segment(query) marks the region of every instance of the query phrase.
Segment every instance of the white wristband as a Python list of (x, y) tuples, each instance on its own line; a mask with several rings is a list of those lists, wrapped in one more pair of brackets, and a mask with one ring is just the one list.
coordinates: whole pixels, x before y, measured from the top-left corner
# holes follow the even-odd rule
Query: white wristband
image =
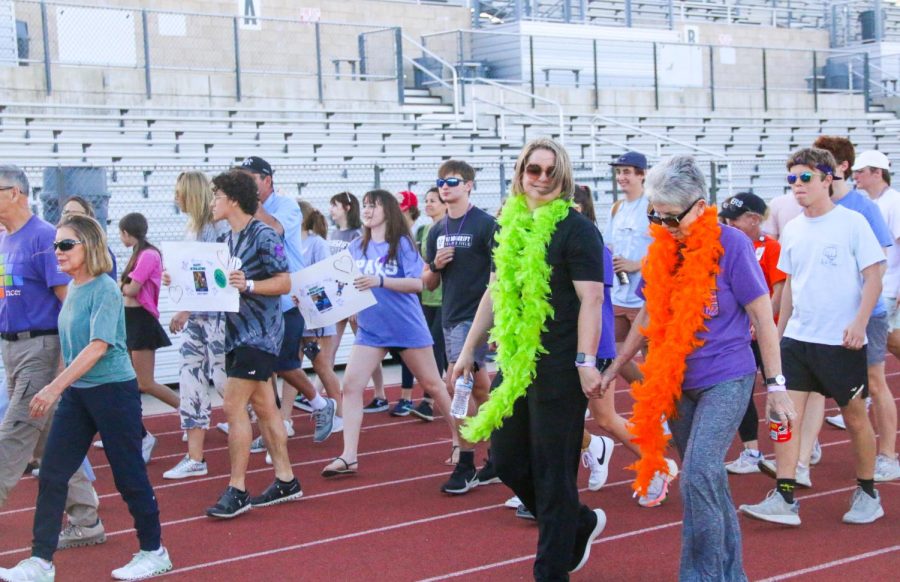
[(255, 285), (253, 280), (246, 280), (246, 287), (245, 291), (248, 293), (253, 293)]
[(785, 385), (768, 385), (766, 390), (770, 393), (777, 392), (784, 392), (787, 390)]

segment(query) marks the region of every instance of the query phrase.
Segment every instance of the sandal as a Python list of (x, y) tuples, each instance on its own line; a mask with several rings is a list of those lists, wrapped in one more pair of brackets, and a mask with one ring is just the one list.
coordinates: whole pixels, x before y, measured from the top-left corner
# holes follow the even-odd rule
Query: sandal
[[(356, 467), (358, 464), (357, 460), (351, 463), (347, 463), (342, 457), (336, 457), (321, 473), (322, 476), (328, 478), (337, 476), (350, 475), (357, 473), (357, 469), (351, 467)], [(332, 468), (332, 465), (336, 462), (343, 464), (343, 469), (340, 466)]]
[(459, 445), (452, 445), (451, 454), (450, 458), (449, 458), (443, 463), (449, 466), (453, 466), (457, 465), (459, 461), (460, 447)]

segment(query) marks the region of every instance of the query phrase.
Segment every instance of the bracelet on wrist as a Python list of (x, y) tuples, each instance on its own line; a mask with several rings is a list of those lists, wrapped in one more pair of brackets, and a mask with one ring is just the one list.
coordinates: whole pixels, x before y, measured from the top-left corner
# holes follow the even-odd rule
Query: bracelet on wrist
[(248, 293), (252, 293), (254, 292), (255, 284), (253, 280), (246, 280), (246, 286), (245, 291)]
[(771, 385), (767, 385), (767, 392), (769, 393), (780, 392), (786, 392), (787, 390), (786, 386), (782, 384), (775, 384)]

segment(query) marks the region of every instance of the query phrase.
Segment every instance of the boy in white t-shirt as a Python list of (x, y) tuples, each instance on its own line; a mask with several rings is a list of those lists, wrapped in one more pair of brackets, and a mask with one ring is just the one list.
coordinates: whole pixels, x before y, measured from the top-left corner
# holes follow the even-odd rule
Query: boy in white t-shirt
[(783, 292), (778, 328), (782, 336), (781, 351), (784, 375), (777, 384), (785, 383), (797, 414), (787, 420), (796, 438), (774, 443), (777, 469), (777, 486), (764, 501), (755, 505), (742, 505), (739, 511), (751, 517), (780, 524), (800, 525), (799, 503), (793, 499), (800, 444), (801, 421), (809, 393), (818, 392), (834, 399), (844, 415), (854, 451), (858, 486), (852, 495), (850, 509), (842, 516), (845, 523), (871, 523), (884, 515), (879, 494), (874, 487), (875, 435), (866, 413), (865, 400), (867, 391), (866, 326), (881, 291), (880, 265), (886, 258), (873, 232), (862, 215), (834, 204), (830, 197), (836, 163), (830, 152), (815, 147), (796, 151), (788, 161), (788, 181), (804, 213), (787, 224), (780, 240), (783, 249), (777, 267), (788, 275)]

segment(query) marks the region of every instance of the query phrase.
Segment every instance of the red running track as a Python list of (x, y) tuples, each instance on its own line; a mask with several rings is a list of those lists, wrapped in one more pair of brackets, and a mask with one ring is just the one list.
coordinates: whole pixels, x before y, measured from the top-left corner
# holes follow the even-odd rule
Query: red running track
[[(160, 503), (164, 541), (176, 567), (167, 577), (177, 580), (239, 580), (251, 576), (266, 580), (530, 580), (537, 528), (501, 505), (512, 493), (502, 485), (482, 486), (461, 497), (447, 497), (438, 491), (451, 469), (442, 465), (451, 448), (446, 423), (392, 418), (386, 413), (365, 416), (358, 476), (325, 481), (318, 471), (342, 450), (340, 434), (321, 444), (313, 444), (307, 414), (294, 416), (298, 436), (289, 440), (290, 455), (306, 497), (294, 503), (252, 511), (232, 521), (213, 521), (203, 516), (203, 509), (214, 502), (228, 481), (226, 436), (213, 429), (207, 440), (208, 477), (168, 482), (160, 476), (185, 453), (175, 413), (146, 418), (147, 428), (160, 438), (149, 472)], [(839, 522), (855, 485), (848, 434), (827, 426), (822, 430), (823, 461), (812, 470), (813, 489), (800, 492), (802, 527), (783, 527), (742, 518), (745, 569), (752, 580), (800, 580), (893, 579), (900, 565), (900, 482), (880, 485), (886, 517), (868, 526), (849, 526)], [(582, 501), (605, 510), (609, 524), (593, 548), (591, 560), (572, 580), (665, 581), (677, 579), (680, 545), (681, 505), (676, 482), (665, 505), (652, 509), (640, 508), (631, 497), (628, 453), (617, 444), (607, 485), (599, 492), (586, 491), (587, 470), (581, 469)], [(59, 582), (109, 579), (109, 571), (125, 563), (137, 548), (129, 514), (114, 487), (103, 451), (91, 450), (108, 541), (104, 545), (61, 551), (55, 557)], [(9, 566), (28, 555), (37, 480), (25, 478), (0, 512), (0, 565)], [(735, 504), (759, 502), (774, 484), (768, 477), (759, 474), (729, 477)], [(257, 493), (274, 478), (261, 453), (251, 457), (248, 487)], [(900, 385), (900, 363), (889, 360), (889, 385)], [(615, 397), (619, 411), (630, 410), (630, 397), (620, 388)], [(760, 434), (764, 452), (772, 453), (761, 425)], [(392, 401), (398, 397), (397, 387), (388, 390)], [(756, 401), (760, 406), (764, 398), (757, 387)], [(738, 452), (737, 438), (729, 459)], [(213, 422), (223, 420), (218, 409)]]

